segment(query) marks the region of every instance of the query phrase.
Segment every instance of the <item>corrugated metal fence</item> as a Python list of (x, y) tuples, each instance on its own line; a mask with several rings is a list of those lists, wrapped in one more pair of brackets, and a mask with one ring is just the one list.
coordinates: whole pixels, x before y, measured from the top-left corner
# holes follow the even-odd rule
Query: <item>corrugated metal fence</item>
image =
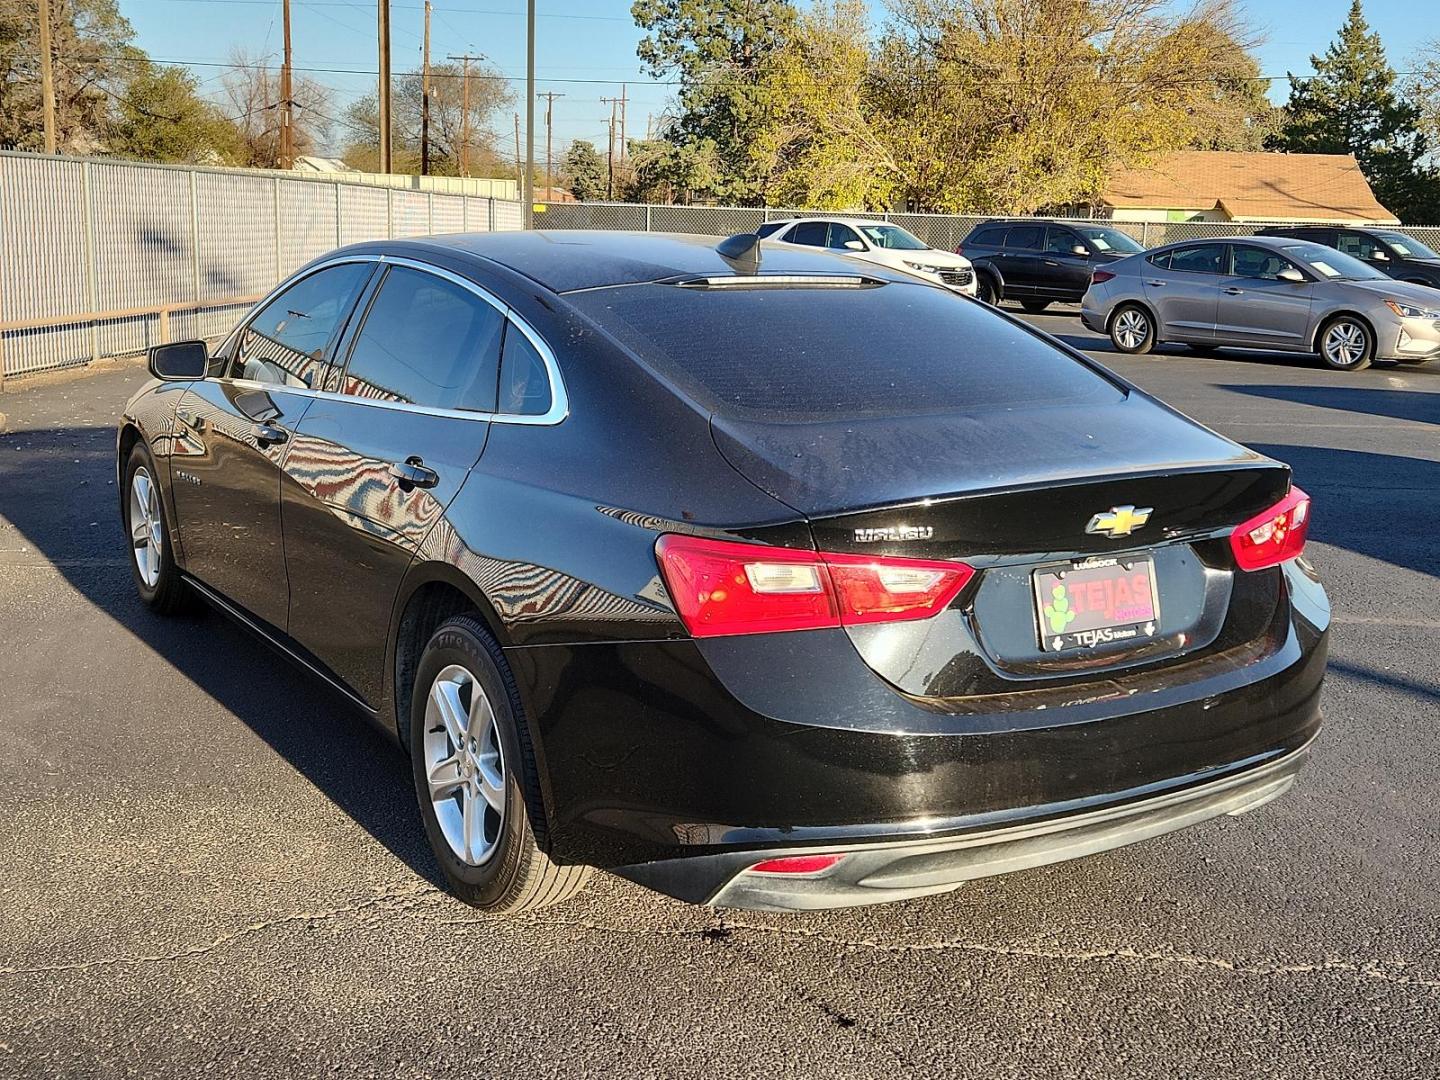
[(523, 227), (522, 203), (489, 198), (392, 189), (264, 172), (160, 166), (0, 152), (0, 378), (84, 364), (98, 358), (138, 351), (161, 341), (216, 336), (226, 331), (247, 306), (302, 263), (339, 245), (366, 240), (444, 232), (517, 230)]
[[(764, 222), (807, 215), (815, 211), (709, 206), (679, 206), (605, 203), (551, 203), (535, 216), (535, 227), (555, 229), (620, 229), (727, 236), (751, 231)], [(1178, 222), (1125, 222), (1094, 219), (1098, 222), (1121, 229), (1147, 247), (1196, 238), (1251, 234), (1267, 224), (1288, 224), (1282, 221), (1247, 223), (1190, 221)], [(843, 216), (889, 221), (902, 226), (935, 248), (953, 251), (976, 224), (991, 218), (984, 215), (964, 215), (844, 212)], [(1396, 229), (1430, 246), (1440, 245), (1440, 227), (1407, 226)]]

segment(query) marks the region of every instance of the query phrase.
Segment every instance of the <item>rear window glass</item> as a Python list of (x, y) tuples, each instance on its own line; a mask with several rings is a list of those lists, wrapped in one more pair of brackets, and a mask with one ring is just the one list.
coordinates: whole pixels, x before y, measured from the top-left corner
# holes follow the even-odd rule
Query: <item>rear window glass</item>
[(701, 289), (662, 285), (631, 286), (572, 294), (566, 298), (664, 376), (716, 413), (750, 418), (793, 421), (947, 412), (982, 412), (1040, 405), (1113, 402), (1124, 395), (1117, 385), (1084, 364), (985, 307), (926, 286), (894, 283), (878, 287), (845, 289), (763, 288)]

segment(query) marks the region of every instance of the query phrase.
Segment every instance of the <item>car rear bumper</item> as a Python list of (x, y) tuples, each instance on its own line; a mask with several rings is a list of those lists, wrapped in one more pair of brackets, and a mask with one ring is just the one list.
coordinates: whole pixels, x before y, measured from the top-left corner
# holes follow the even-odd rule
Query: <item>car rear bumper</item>
[[(1204, 657), (1060, 687), (931, 702), (900, 693), (863, 664), (845, 631), (507, 648), (532, 732), (546, 803), (546, 848), (557, 862), (593, 864), (686, 899), (711, 903), (733, 875), (776, 853), (968, 848), (968, 839), (1001, 830), (1026, 830), (1057, 817), (1106, 811), (1220, 780), (1298, 752), (1317, 732), (1330, 614), (1323, 590), (1298, 559), (1283, 568), (1285, 598), (1262, 639)], [(870, 878), (894, 857), (854, 862)], [(953, 876), (935, 887), (943, 888), (992, 868)]]
[[(1308, 745), (1173, 791), (1128, 793), (1116, 804), (1090, 810), (1061, 806), (1045, 808), (1040, 819), (1022, 825), (993, 828), (973, 825), (959, 835), (895, 844), (826, 848), (827, 852), (844, 854), (838, 863), (814, 874), (763, 873), (751, 869), (759, 860), (816, 854), (816, 847), (768, 849), (762, 854), (737, 852), (617, 869), (618, 873), (660, 891), (695, 902), (758, 910), (809, 910), (874, 904), (951, 891), (967, 881), (1095, 854), (1159, 836), (1223, 815), (1240, 815), (1264, 805), (1288, 791), (1310, 756)], [(936, 823), (941, 828), (954, 828), (957, 823)]]

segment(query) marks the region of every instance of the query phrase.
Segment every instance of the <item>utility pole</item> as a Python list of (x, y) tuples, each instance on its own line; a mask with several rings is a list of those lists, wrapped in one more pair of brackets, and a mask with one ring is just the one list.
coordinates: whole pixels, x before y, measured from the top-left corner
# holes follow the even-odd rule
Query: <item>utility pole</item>
[(483, 54), (473, 54), (467, 53), (459, 56), (453, 55), (446, 56), (449, 60), (462, 62), (462, 109), (459, 156), (459, 168), (461, 176), (468, 176), (468, 158), (470, 131), (470, 65), (472, 61), (486, 59)]
[(523, 186), (524, 176), (522, 169), (520, 129), (520, 118), (518, 110), (514, 115), (515, 163), (517, 186)]
[(627, 148), (626, 125), (626, 109), (628, 97), (626, 84), (622, 83), (622, 91), (620, 99), (620, 155), (622, 163), (626, 158)]
[(431, 108), (430, 67), (430, 35), (432, 6), (430, 0), (425, 0), (424, 9), (423, 57), (422, 64), (422, 115), (421, 132), (422, 154), (421, 171), (422, 175), (430, 175), (430, 112)]
[(652, 140), (653, 113), (647, 113), (646, 122), (646, 141), (648, 142)]
[(377, 99), (379, 127), (379, 170), (383, 173), (390, 173), (392, 168), (391, 123), (391, 83), (390, 0), (377, 0), (377, 21), (379, 60), (379, 77)]
[(294, 149), (292, 75), (292, 43), (291, 39), (290, 0), (283, 0), (283, 62), (280, 81), (280, 143), (279, 164), (282, 169), (291, 170), (294, 165)]
[(527, 230), (533, 228), (534, 190), (534, 114), (535, 92), (535, 42), (536, 0), (527, 0), (527, 64), (526, 87), (526, 164), (524, 198), (524, 225)]
[(552, 116), (554, 98), (566, 96), (552, 91), (537, 95), (546, 99), (545, 123), (546, 129), (546, 176), (547, 198), (553, 195), (554, 180), (553, 163), (553, 121)]
[(622, 101), (619, 97), (610, 98), (602, 97), (600, 100), (602, 104), (611, 104), (607, 149), (607, 199), (614, 200), (614, 154), (617, 114), (617, 105)]
[(57, 153), (55, 102), (53, 71), (50, 0), (39, 0), (39, 38), (43, 112), (44, 147), (47, 154)]

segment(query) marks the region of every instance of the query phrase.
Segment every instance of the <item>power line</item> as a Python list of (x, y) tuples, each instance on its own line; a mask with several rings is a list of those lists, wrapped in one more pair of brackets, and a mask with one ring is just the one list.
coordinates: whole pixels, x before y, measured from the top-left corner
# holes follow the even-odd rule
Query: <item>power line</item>
[[(250, 6), (261, 6), (275, 2), (273, 0), (131, 0), (131, 2), (157, 2), (180, 3), (191, 5), (202, 3), (217, 5)], [(586, 15), (567, 13), (537, 13), (537, 18), (585, 21), (602, 21), (631, 23), (631, 19), (621, 16)], [(447, 9), (453, 14), (467, 14), (524, 18), (528, 14), (524, 11), (476, 8), (452, 8)], [(303, 6), (312, 8), (325, 7), (350, 7), (363, 11), (357, 4), (344, 2), (340, 0), (305, 0)], [(399, 9), (423, 10), (423, 3), (395, 3), (393, 7)]]

